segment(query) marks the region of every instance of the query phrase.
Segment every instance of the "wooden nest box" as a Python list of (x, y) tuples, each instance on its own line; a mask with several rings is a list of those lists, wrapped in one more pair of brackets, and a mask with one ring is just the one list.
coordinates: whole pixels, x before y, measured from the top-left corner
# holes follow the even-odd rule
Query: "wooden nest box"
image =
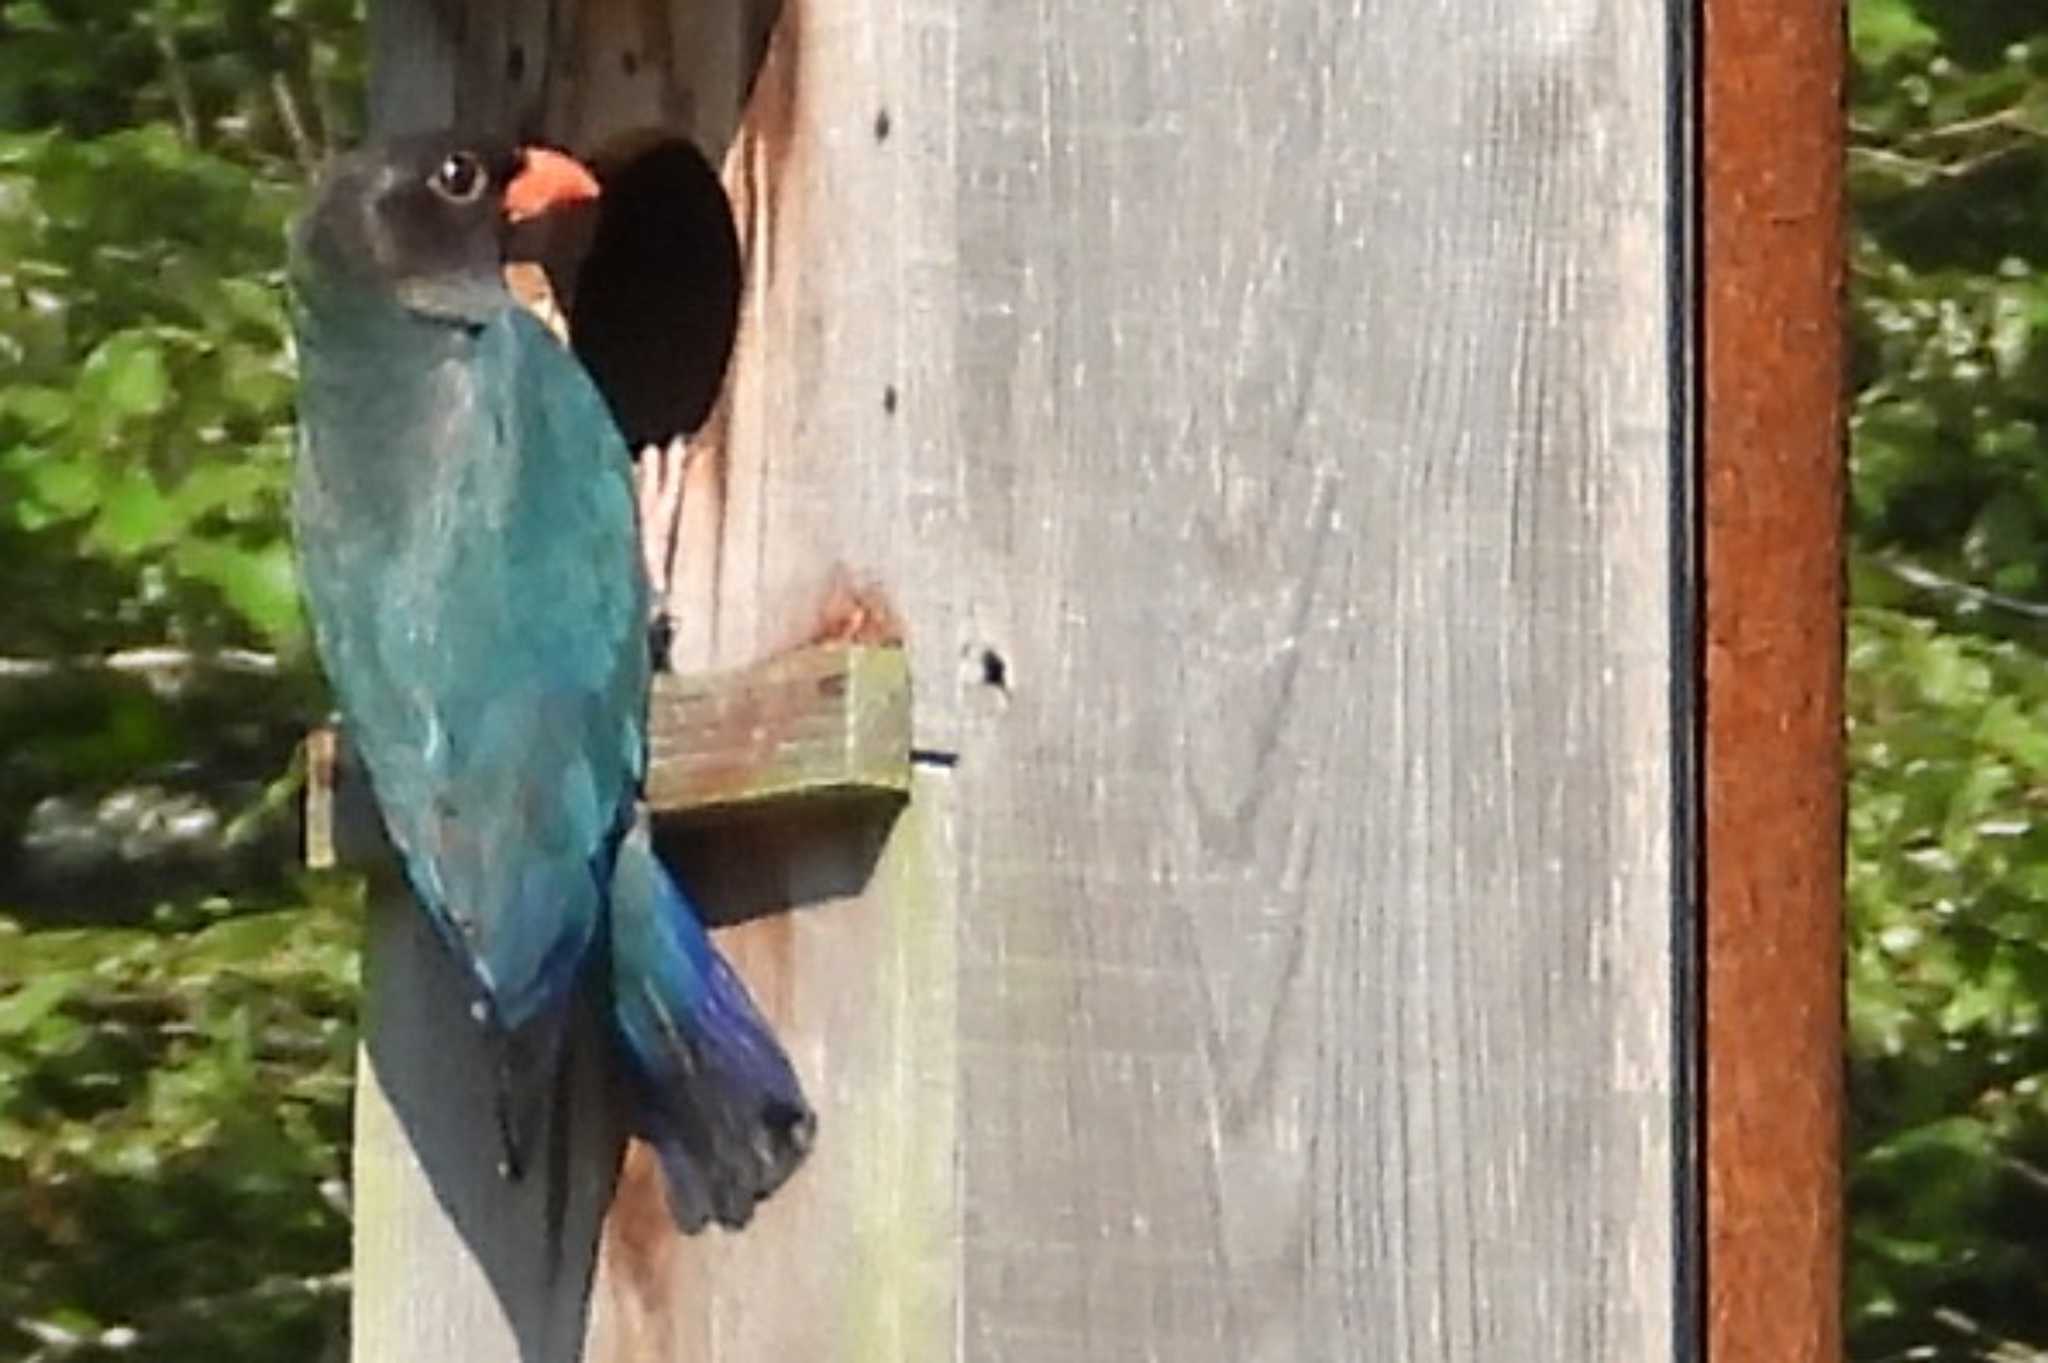
[[(356, 1196), (355, 1357), (363, 1363), (987, 1363), (1496, 1360), (1629, 1363), (1689, 1356), (1704, 1332), (1699, 1249), (1711, 1225), (1719, 1281), (1755, 1289), (1712, 1315), (1725, 1358), (1825, 1359), (1838, 1228), (1825, 1169), (1839, 1091), (1834, 877), (1839, 699), (1827, 652), (1835, 574), (1837, 158), (1763, 164), (1779, 137), (1704, 136), (1744, 223), (1697, 242), (1696, 72), (1669, 7), (1493, 0), (1464, 4), (930, 3), (925, 0), (372, 0), (372, 125), (386, 132), (463, 123), (559, 144), (647, 193), (620, 240), (560, 242), (549, 292), (637, 445), (687, 440), (654, 787), (678, 870), (727, 925), (719, 938), (785, 1040), (820, 1115), (815, 1152), (742, 1234), (675, 1235), (651, 1169), (621, 1151), (598, 1066), (577, 1069), (563, 1181), (507, 1188), (489, 1172), (485, 1138), (442, 1115), (489, 1099), (478, 1057), (441, 1042), (462, 996), (410, 909), (373, 912)], [(1837, 127), (1826, 93), (1721, 46), (1706, 61), (1737, 108)], [(1800, 72), (1840, 59), (1822, 0), (1707, 0), (1725, 35), (1816, 19)], [(1702, 1062), (1739, 1101), (1698, 1197)], [(1699, 869), (1737, 916), (1762, 903), (1802, 932), (1703, 930)], [(1768, 1044), (1700, 1051), (1701, 990)], [(1721, 369), (1701, 399), (1699, 262)]]

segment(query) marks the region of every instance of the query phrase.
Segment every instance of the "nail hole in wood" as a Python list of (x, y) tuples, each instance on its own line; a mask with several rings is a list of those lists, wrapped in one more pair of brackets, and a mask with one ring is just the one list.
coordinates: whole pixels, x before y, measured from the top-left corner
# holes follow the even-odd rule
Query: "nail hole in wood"
[(897, 410), (899, 399), (898, 391), (894, 385), (887, 385), (884, 390), (883, 397), (883, 408), (886, 414), (893, 415)]
[(526, 57), (522, 45), (514, 44), (508, 49), (506, 61), (506, 74), (509, 81), (516, 83), (523, 78), (526, 68)]
[(621, 69), (624, 75), (631, 77), (636, 75), (639, 67), (639, 62), (637, 53), (630, 49), (622, 51), (620, 61)]
[(890, 134), (892, 125), (888, 109), (884, 108), (877, 112), (873, 128), (875, 140), (879, 143), (887, 140)]
[(1006, 660), (994, 649), (984, 648), (978, 658), (981, 684), (1006, 693), (1008, 688), (1007, 667)]

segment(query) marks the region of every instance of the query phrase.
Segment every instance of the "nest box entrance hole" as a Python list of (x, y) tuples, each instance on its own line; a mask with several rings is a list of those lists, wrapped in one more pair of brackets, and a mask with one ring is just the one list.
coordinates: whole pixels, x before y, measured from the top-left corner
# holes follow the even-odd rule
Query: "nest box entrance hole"
[(618, 140), (590, 159), (603, 189), (568, 296), (567, 317), (571, 344), (604, 395), (628, 444), (636, 452), (696, 433), (708, 419), (722, 387), (736, 337), (742, 282), (741, 248), (730, 202), (715, 170), (702, 153), (686, 138), (642, 136)]

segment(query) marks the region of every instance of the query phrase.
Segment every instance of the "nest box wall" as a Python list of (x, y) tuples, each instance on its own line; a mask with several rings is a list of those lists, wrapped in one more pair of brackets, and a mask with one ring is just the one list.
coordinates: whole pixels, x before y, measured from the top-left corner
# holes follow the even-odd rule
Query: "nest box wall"
[[(565, 146), (599, 168), (610, 202), (636, 173), (653, 172), (638, 242), (574, 241), (556, 291), (574, 339), (636, 442), (692, 429), (675, 578), (673, 662), (683, 672), (747, 666), (816, 638), (899, 618), (882, 595), (920, 618), (912, 643), (920, 746), (946, 750), (959, 662), (923, 522), (937, 507), (903, 508), (895, 480), (917, 476), (896, 394), (914, 383), (918, 365), (897, 366), (903, 277), (862, 246), (853, 223), (885, 230), (900, 183), (886, 156), (851, 204), (836, 156), (845, 109), (862, 108), (854, 150), (865, 155), (894, 64), (868, 65), (890, 29), (809, 22), (797, 6), (589, 0), (382, 0), (371, 7), (371, 126), (381, 132), (466, 123)], [(441, 1315), (508, 1325), (464, 1330), (460, 1355), (484, 1363), (569, 1363), (563, 1339), (587, 1340), (583, 1363), (846, 1354), (895, 1341), (890, 1357), (939, 1357), (951, 1330), (953, 1164), (953, 895), (940, 879), (948, 838), (933, 770), (918, 769), (911, 807), (892, 823), (764, 828), (692, 847), (690, 884), (716, 915), (743, 922), (720, 941), (784, 1040), (831, 1137), (743, 1235), (679, 1239), (667, 1221), (652, 1161), (628, 1155), (587, 1275), (572, 1245), (543, 1292), (482, 1290), (526, 1281), (489, 1263), (437, 1292)], [(357, 1357), (451, 1356), (444, 1324), (396, 1291), (356, 1304)], [(434, 1210), (449, 1195), (415, 1177), (408, 1206), (380, 1193), (379, 1212), (412, 1226), (359, 1232), (357, 1256), (396, 1261), (456, 1244)], [(612, 1167), (601, 1159), (603, 1132), (577, 1141), (580, 1174), (566, 1194), (572, 1219)], [(378, 1153), (402, 1145), (373, 1086), (359, 1105)], [(673, 156), (681, 138), (722, 171), (723, 197), (693, 163)], [(385, 1047), (383, 1075), (402, 1088), (405, 1061)], [(821, 321), (870, 315), (878, 328), (824, 327)], [(606, 293), (634, 308), (625, 326), (603, 304)]]
[(371, 17), (371, 126), (380, 134), (456, 124), (546, 136), (579, 152), (600, 152), (637, 133), (687, 136), (716, 163), (730, 142), (779, 9), (779, 0), (575, 0), (543, 4), (530, 0), (391, 0), (373, 7)]
[(1678, 378), (1684, 276), (1672, 264), (1685, 84), (1665, 9), (1535, 0), (1360, 7), (1350, 1), (956, 4), (874, 0), (760, 6), (584, 0), (381, 0), (373, 6), (373, 122), (382, 129), (481, 120), (604, 159), (685, 135), (722, 171), (745, 281), (729, 373), (687, 465), (674, 657), (683, 669), (747, 665), (819, 634), (877, 589), (907, 637), (919, 763), (904, 816), (865, 840), (788, 831), (746, 859), (757, 916), (722, 939), (785, 1039), (821, 1113), (812, 1161), (742, 1236), (672, 1238), (628, 1161), (590, 1291), (588, 1363), (694, 1360), (1470, 1360), (1514, 1354), (1616, 1363), (1680, 1355), (1684, 1282), (1679, 763), (1685, 557), (1673, 534), (1688, 478)]

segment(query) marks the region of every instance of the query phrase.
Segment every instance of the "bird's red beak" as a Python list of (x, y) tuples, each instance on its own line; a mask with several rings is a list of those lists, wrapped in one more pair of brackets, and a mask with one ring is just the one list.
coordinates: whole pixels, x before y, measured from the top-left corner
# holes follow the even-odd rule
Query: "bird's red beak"
[(504, 203), (507, 221), (517, 224), (570, 205), (595, 200), (601, 192), (594, 175), (582, 164), (564, 153), (543, 147), (522, 148), (523, 166), (506, 187)]

